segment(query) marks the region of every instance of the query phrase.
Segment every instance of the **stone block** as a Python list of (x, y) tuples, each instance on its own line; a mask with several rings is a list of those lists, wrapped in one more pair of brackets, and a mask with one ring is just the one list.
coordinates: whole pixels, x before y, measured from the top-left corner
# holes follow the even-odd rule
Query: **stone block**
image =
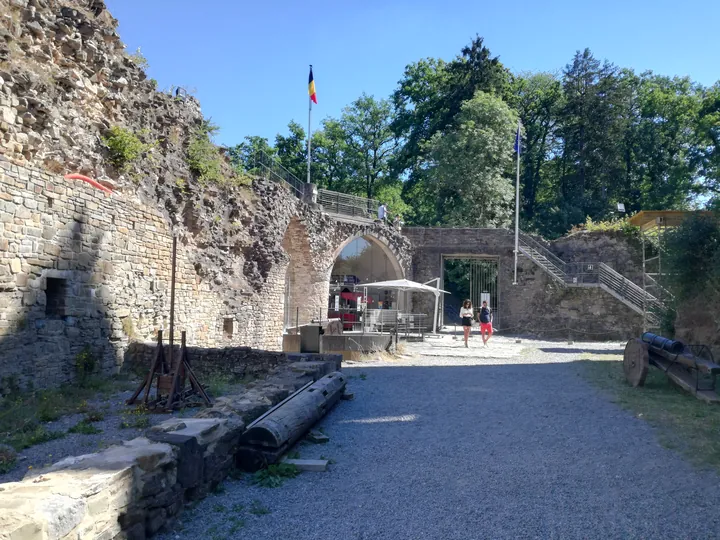
[(286, 459), (282, 462), (292, 465), (295, 465), (300, 471), (319, 472), (323, 472), (327, 471), (328, 464), (328, 460), (292, 459)]
[(16, 274), (21, 272), (22, 268), (22, 261), (19, 259), (12, 259), (10, 262), (10, 268), (13, 274)]

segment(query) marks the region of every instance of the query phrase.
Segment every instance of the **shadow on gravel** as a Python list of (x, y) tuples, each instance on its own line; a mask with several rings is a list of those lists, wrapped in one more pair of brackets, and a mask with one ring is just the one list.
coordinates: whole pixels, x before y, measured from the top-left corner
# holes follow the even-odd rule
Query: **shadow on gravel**
[(579, 354), (584, 353), (590, 353), (594, 355), (614, 355), (623, 354), (623, 349), (618, 349), (600, 350), (593, 348), (586, 349), (574, 348), (539, 348), (538, 350), (542, 352), (549, 353)]

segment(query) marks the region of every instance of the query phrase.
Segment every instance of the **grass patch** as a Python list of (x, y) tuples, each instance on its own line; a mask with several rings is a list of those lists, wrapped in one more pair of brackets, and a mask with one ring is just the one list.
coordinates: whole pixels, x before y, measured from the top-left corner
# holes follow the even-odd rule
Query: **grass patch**
[(120, 424), (120, 428), (123, 429), (133, 428), (140, 429), (148, 428), (150, 425), (149, 410), (142, 404), (131, 410), (122, 412), (122, 419)]
[(222, 513), (226, 512), (227, 508), (223, 505), (221, 504), (217, 504), (213, 506), (213, 511), (217, 513)]
[(237, 503), (232, 506), (232, 511), (236, 513), (239, 513), (243, 511), (244, 509), (244, 505), (239, 503)]
[(42, 425), (35, 425), (8, 438), (8, 443), (18, 451), (43, 443), (65, 437), (66, 433), (62, 431), (51, 431)]
[(678, 388), (658, 369), (650, 367), (644, 387), (632, 388), (625, 379), (621, 361), (606, 359), (583, 363), (583, 375), (589, 380), (608, 393), (614, 402), (623, 408), (631, 411), (657, 429), (659, 440), (663, 446), (680, 451), (694, 464), (700, 466), (709, 466), (720, 472), (720, 406), (706, 403)]
[(124, 379), (103, 378), (90, 376), (84, 379), (81, 384), (68, 384), (52, 390), (21, 391), (19, 390), (11, 392), (0, 401), (0, 440), (6, 441), (19, 451), (28, 447), (64, 436), (64, 432), (50, 431), (42, 424), (56, 420), (65, 415), (88, 412), (87, 400), (106, 397), (113, 393), (129, 389), (128, 381)]
[(253, 477), (253, 483), (265, 487), (273, 488), (281, 486), (286, 479), (296, 477), (299, 473), (299, 471), (295, 465), (284, 463), (269, 465), (267, 468), (256, 472)]
[(3, 444), (0, 444), (0, 474), (4, 474), (8, 472), (13, 469), (16, 463), (16, 453), (13, 448)]
[(232, 535), (233, 534), (239, 531), (239, 530), (245, 526), (245, 520), (239, 519), (234, 519), (236, 520), (232, 520), (233, 525), (230, 527), (229, 531)]
[(252, 514), (260, 516), (261, 515), (266, 515), (271, 513), (271, 511), (258, 500), (253, 500), (249, 512)]
[(212, 373), (205, 377), (204, 381), (207, 385), (207, 389), (211, 396), (218, 397), (226, 393), (232, 381), (232, 377), (226, 374), (218, 373)]
[(92, 425), (87, 419), (84, 419), (74, 426), (68, 429), (68, 433), (73, 433), (89, 435), (97, 434), (102, 433), (102, 430)]

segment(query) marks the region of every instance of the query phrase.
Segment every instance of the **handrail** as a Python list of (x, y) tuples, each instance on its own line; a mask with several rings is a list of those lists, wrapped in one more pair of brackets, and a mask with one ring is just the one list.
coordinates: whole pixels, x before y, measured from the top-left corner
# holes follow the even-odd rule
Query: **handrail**
[(528, 248), (536, 250), (563, 273), (567, 273), (565, 270), (566, 263), (554, 254), (547, 248), (522, 231), (519, 236), (519, 240), (527, 245)]
[(300, 180), (282, 165), (276, 157), (268, 156), (263, 150), (257, 150), (254, 155), (254, 159), (256, 167), (260, 166), (263, 170), (268, 172), (274, 176), (276, 180), (279, 180), (287, 184), (298, 198), (302, 198), (304, 187), (304, 182)]
[(378, 201), (374, 199), (370, 199), (354, 195), (322, 189), (318, 189), (318, 202), (326, 212), (364, 218), (368, 219), (372, 219), (379, 205)]

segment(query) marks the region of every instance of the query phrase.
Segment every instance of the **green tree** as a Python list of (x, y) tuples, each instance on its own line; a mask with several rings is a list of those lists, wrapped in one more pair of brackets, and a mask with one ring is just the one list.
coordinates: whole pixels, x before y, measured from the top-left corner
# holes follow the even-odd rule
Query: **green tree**
[(436, 133), (428, 143), (431, 160), (430, 177), (437, 194), (437, 220), (450, 225), (484, 227), (499, 227), (509, 225), (512, 209), (511, 204), (514, 193), (512, 184), (507, 173), (511, 169), (513, 149), (512, 143), (517, 124), (517, 115), (500, 98), (478, 91), (474, 98), (464, 103), (452, 127), (444, 133)]
[(560, 143), (557, 132), (558, 116), (563, 104), (562, 86), (557, 77), (548, 73), (537, 73), (517, 76), (512, 84), (512, 101), (519, 115), (523, 128), (523, 135), (521, 151), (521, 189), (522, 211), (524, 221), (532, 222), (537, 214), (541, 186), (544, 178), (548, 185), (552, 185), (554, 178), (545, 178), (543, 173), (549, 172), (545, 165), (550, 158), (558, 152)]
[(374, 197), (376, 185), (389, 179), (390, 164), (398, 145), (397, 139), (390, 127), (392, 112), (389, 100), (377, 100), (373, 97), (364, 94), (344, 110), (341, 121), (342, 128), (346, 135), (347, 155), (347, 163), (350, 168), (349, 176), (355, 180), (355, 185), (350, 188), (357, 193), (363, 192), (369, 199)]
[(699, 172), (691, 151), (697, 144), (697, 132), (695, 128), (702, 100), (696, 86), (687, 78), (673, 78), (646, 73), (642, 75), (638, 91), (638, 102), (640, 117), (637, 127), (637, 143), (634, 153), (635, 163), (632, 169), (640, 196), (640, 205), (634, 209), (630, 198), (631, 210), (638, 210), (642, 208), (658, 210), (687, 208), (696, 184)]
[(336, 191), (346, 191), (350, 187), (348, 183), (349, 173), (347, 135), (340, 121), (333, 119), (327, 119), (323, 121), (321, 130), (312, 134), (312, 181), (320, 187)]
[(510, 74), (497, 57), (492, 57), (481, 36), (477, 36), (470, 44), (462, 49), (461, 54), (449, 63), (434, 59), (426, 59), (407, 66), (398, 88), (392, 96), (397, 113), (392, 125), (396, 136), (404, 139), (405, 143), (395, 163), (397, 173), (411, 170), (411, 176), (424, 166), (424, 145), (432, 136), (452, 123), (466, 101), (472, 99), (477, 91), (484, 91), (503, 96), (507, 92)]
[(287, 135), (276, 134), (275, 147), (280, 162), (285, 168), (302, 181), (307, 180), (307, 138), (304, 129), (296, 121), (291, 121), (288, 125), (289, 134)]
[(273, 159), (276, 155), (276, 151), (269, 143), (267, 139), (259, 136), (246, 136), (243, 142), (229, 148), (227, 153), (234, 167), (239, 170), (248, 172), (257, 171), (260, 163), (268, 159)]
[(704, 190), (712, 197), (712, 204), (720, 208), (720, 81), (702, 92), (702, 101), (698, 112), (697, 123), (698, 144), (692, 149), (695, 161), (698, 165)]

